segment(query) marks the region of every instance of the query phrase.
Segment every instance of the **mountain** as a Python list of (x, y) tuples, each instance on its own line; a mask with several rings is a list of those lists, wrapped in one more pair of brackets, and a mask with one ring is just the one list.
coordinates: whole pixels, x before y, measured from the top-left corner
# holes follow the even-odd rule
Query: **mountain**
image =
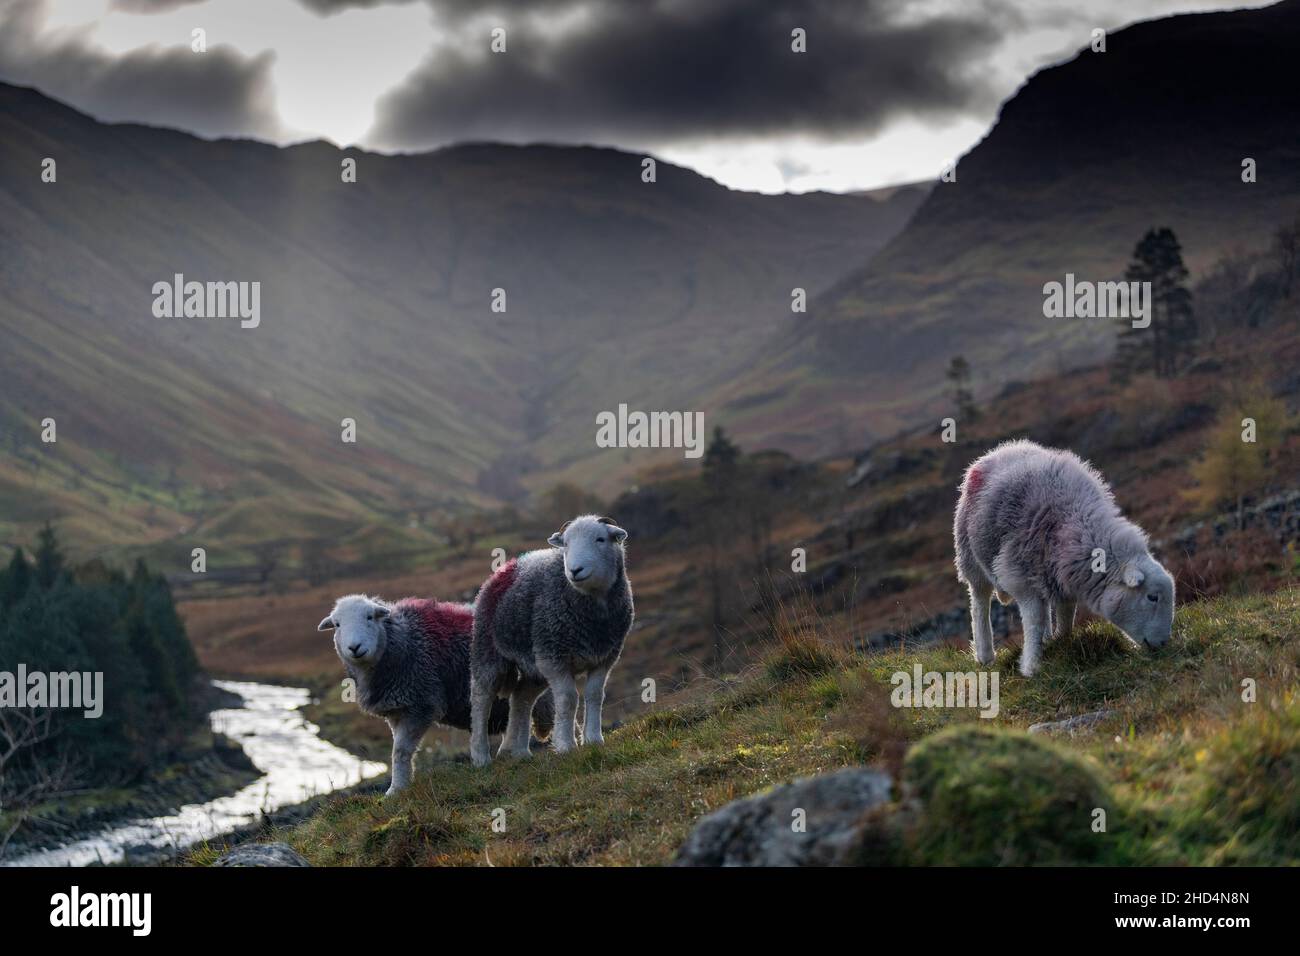
[[(72, 527), (68, 537), (112, 547), (125, 541), (214, 540), (248, 551), (269, 537), (345, 536), (378, 523), (419, 540), (427, 512), (517, 498), (567, 474), (609, 489), (630, 460), (595, 448), (595, 414), (626, 402), (633, 408), (689, 411), (708, 392), (749, 365), (789, 314), (793, 286), (817, 295), (882, 247), (913, 213), (928, 187), (909, 187), (881, 197), (820, 194), (768, 196), (733, 191), (685, 169), (658, 162), (656, 182), (642, 182), (642, 157), (609, 149), (469, 144), (422, 154), (382, 156), (314, 141), (282, 149), (246, 140), (208, 141), (166, 129), (98, 122), (31, 89), (0, 86), (0, 539), (23, 540), (47, 516)], [(178, 274), (193, 282), (260, 282), (260, 323), (247, 329), (235, 318), (157, 318), (152, 287)], [(340, 441), (345, 418), (356, 421), (356, 444)], [(45, 418), (56, 420), (56, 443), (40, 441)], [(356, 160), (356, 183), (342, 182), (343, 160)], [(56, 160), (56, 181), (41, 180), (45, 158)], [(492, 311), (493, 289), (504, 289), (505, 312)]]
[[(956, 181), (938, 184), (905, 229), (878, 254), (812, 303), (808, 314), (772, 341), (765, 360), (712, 396), (709, 405), (742, 436), (809, 455), (833, 449), (835, 420), (861, 421), (878, 434), (946, 413), (944, 367), (958, 353), (970, 360), (980, 393), (987, 395), (1008, 382), (1096, 361), (1112, 349), (1117, 325), (1102, 319), (1045, 319), (1042, 285), (1070, 274), (1097, 281), (1120, 278), (1136, 243), (1150, 227), (1169, 226), (1177, 233), (1194, 281), (1219, 256), (1235, 247), (1266, 248), (1276, 227), (1300, 208), (1300, 90), (1296, 82), (1295, 51), (1300, 48), (1300, 2), (1291, 0), (1267, 8), (1177, 16), (1133, 25), (1108, 36), (1105, 53), (1086, 49), (1067, 62), (1039, 71), (1006, 103), (989, 135), (958, 162)], [(1242, 182), (1243, 159), (1256, 160), (1257, 182)]]

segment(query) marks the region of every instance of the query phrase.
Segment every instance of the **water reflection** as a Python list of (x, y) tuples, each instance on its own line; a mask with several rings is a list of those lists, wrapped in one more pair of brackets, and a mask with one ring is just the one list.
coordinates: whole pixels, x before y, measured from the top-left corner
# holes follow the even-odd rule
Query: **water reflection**
[(83, 866), (97, 862), (112, 863), (123, 861), (129, 850), (132, 863), (160, 857), (258, 821), (262, 815), (387, 772), (387, 764), (360, 759), (318, 737), (319, 728), (307, 721), (299, 710), (311, 700), (307, 689), (234, 681), (214, 681), (215, 686), (242, 697), (242, 708), (215, 710), (210, 716), (212, 728), (238, 743), (263, 776), (234, 794), (203, 803), (183, 806), (176, 814), (133, 821), (56, 848), (39, 850), (1, 861), (5, 866)]

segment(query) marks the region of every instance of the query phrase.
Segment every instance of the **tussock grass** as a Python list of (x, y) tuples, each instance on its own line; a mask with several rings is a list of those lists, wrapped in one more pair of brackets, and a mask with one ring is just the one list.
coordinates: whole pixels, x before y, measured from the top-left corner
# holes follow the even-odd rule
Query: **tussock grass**
[[(999, 649), (1000, 713), (988, 721), (972, 709), (898, 709), (889, 705), (890, 676), (919, 662), (926, 671), (969, 671), (977, 667), (964, 648), (939, 646), (860, 657), (826, 645), (805, 627), (777, 645), (763, 665), (731, 686), (703, 685), (677, 703), (657, 705), (606, 735), (606, 745), (562, 756), (546, 752), (476, 770), (465, 759), (440, 760), (396, 800), (362, 796), (336, 799), (306, 822), (279, 834), (315, 864), (469, 865), (666, 864), (697, 818), (732, 800), (798, 777), (865, 762), (890, 769), (898, 783), (896, 802), (871, 816), (861, 854), (864, 862), (918, 864), (1259, 864), (1300, 862), (1300, 590), (1198, 603), (1179, 609), (1173, 642), (1156, 654), (1135, 650), (1109, 625), (1091, 623), (1067, 641), (1049, 644), (1039, 676), (1027, 681), (1017, 673), (1018, 648)], [(1100, 710), (1114, 713), (1086, 734), (1054, 739), (1024, 733), (1028, 725)], [(1093, 810), (1106, 809), (1106, 832), (1093, 832)], [(1255, 681), (1256, 702), (1243, 701), (1243, 680)], [(504, 810), (505, 832), (492, 830), (493, 810)]]

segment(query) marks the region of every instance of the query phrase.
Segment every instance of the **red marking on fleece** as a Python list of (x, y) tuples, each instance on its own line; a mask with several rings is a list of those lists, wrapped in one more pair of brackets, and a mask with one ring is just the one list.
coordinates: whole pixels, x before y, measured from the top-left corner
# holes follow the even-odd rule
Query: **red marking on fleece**
[(973, 467), (968, 470), (966, 480), (966, 490), (968, 494), (976, 494), (984, 484), (985, 477), (982, 471), (977, 467)]
[(427, 599), (407, 598), (397, 603), (394, 609), (414, 616), (418, 621), (422, 631), (430, 639), (441, 642), (448, 642), (456, 639), (458, 635), (466, 635), (472, 630), (473, 614), (469, 609), (460, 605)]
[(518, 568), (516, 559), (511, 559), (494, 573), (484, 585), (481, 593), (476, 601), (477, 612), (488, 625), (492, 622), (497, 605), (502, 597), (514, 583), (517, 577)]

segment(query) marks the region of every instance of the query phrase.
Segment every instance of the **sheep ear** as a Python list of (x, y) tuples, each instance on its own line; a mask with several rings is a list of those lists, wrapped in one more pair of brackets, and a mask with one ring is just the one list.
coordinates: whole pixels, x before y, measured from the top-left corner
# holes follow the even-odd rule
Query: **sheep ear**
[(617, 525), (613, 519), (606, 517), (601, 517), (597, 520), (608, 526), (612, 538), (617, 542), (622, 542), (627, 538), (628, 532)]
[(1135, 588), (1141, 585), (1145, 578), (1144, 573), (1134, 564), (1127, 564), (1123, 571), (1123, 581), (1125, 585), (1131, 588)]
[(373, 612), (375, 620), (380, 620), (386, 618), (390, 612), (388, 608), (383, 606), (377, 606)]
[(558, 531), (554, 533), (547, 539), (549, 544), (553, 547), (560, 548), (564, 547), (563, 535), (572, 522), (571, 520), (565, 522)]
[(326, 616), (318, 625), (318, 631), (326, 631), (334, 628), (333, 622), (329, 616)]

